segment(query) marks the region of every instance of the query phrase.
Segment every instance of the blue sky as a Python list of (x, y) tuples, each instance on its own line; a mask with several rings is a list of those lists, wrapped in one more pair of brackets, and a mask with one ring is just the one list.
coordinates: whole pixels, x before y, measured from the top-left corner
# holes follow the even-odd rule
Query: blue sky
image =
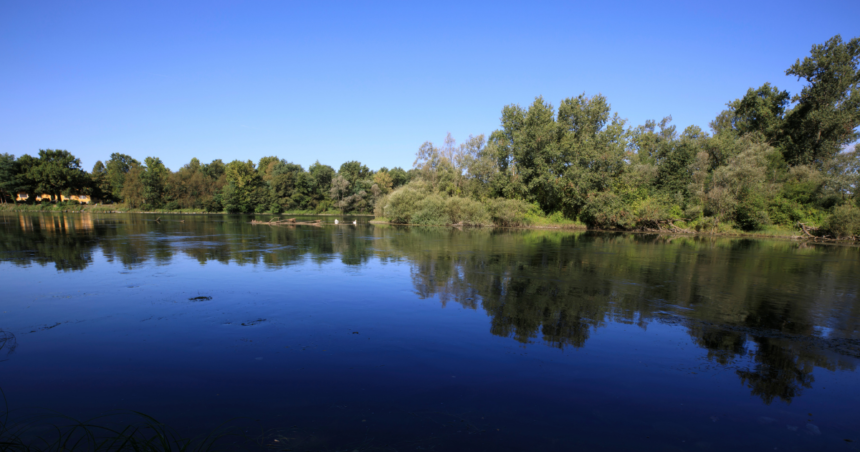
[(840, 33), (846, 39), (859, 35), (860, 1), (775, 2), (365, 2), (170, 2), (2, 1), (0, 13), (0, 152), (35, 155), (40, 148), (65, 148), (80, 158), (86, 170), (116, 151), (138, 158), (158, 156), (174, 171), (196, 156), (200, 161), (253, 159), (272, 154), (307, 167), (317, 160), (337, 168), (346, 160), (359, 160), (372, 168), (400, 166), (409, 169), (419, 146), (426, 140), (441, 143), (448, 131), (458, 140), (497, 129), (504, 104), (529, 105), (539, 94), (552, 103), (581, 94), (603, 94), (630, 126), (671, 114), (680, 129), (693, 123), (704, 128), (729, 100), (741, 97), (748, 88), (770, 82), (795, 94), (801, 84), (783, 73), (795, 60), (808, 54), (810, 47)]

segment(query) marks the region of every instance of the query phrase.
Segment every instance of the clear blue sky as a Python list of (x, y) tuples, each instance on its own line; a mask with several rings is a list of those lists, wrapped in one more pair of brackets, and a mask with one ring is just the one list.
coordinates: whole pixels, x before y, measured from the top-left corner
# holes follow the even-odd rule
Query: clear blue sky
[(196, 156), (202, 161), (253, 159), (272, 154), (307, 167), (317, 159), (336, 168), (345, 161), (357, 159), (373, 168), (411, 165), (417, 148), (425, 141), (441, 142), (448, 131), (460, 142), (470, 134), (487, 134), (498, 128), (501, 108), (508, 104), (529, 105), (539, 94), (556, 106), (562, 98), (602, 93), (630, 126), (671, 114), (680, 129), (693, 123), (704, 128), (726, 103), (765, 81), (797, 93), (800, 83), (783, 73), (796, 59), (807, 55), (811, 46), (839, 33), (846, 39), (860, 35), (860, 1), (618, 2), (308, 2), (13, 1), (0, 1), (0, 152), (35, 155), (40, 148), (67, 149), (81, 159), (86, 170), (116, 151), (138, 158), (158, 156), (174, 171)]

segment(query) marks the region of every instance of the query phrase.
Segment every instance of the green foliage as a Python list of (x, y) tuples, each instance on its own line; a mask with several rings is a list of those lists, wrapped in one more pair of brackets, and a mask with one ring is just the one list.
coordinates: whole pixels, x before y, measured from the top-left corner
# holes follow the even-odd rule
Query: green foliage
[(824, 227), (827, 230), (837, 238), (842, 238), (856, 235), (860, 236), (860, 208), (847, 202), (834, 208), (830, 216), (826, 220)]
[(417, 185), (410, 184), (392, 192), (390, 195), (383, 199), (384, 203), (382, 210), (383, 215), (395, 223), (400, 223), (407, 224), (412, 222), (412, 217), (417, 210), (417, 206), (420, 200), (424, 198), (427, 194), (425, 190), (419, 189)]
[(5, 203), (9, 201), (16, 202), (16, 195), (20, 188), (20, 183), (18, 178), (19, 166), (13, 155), (5, 153), (0, 155), (0, 202)]
[(772, 146), (778, 146), (784, 143), (785, 137), (785, 112), (788, 105), (790, 94), (786, 91), (782, 91), (768, 83), (756, 89), (750, 88), (744, 97), (727, 104), (729, 108), (721, 113), (711, 124), (712, 129), (717, 133), (730, 131), (742, 135), (754, 133), (760, 134)]
[(773, 224), (791, 226), (805, 219), (805, 215), (803, 210), (803, 206), (798, 202), (781, 196), (777, 196), (770, 200), (767, 209), (768, 216)]
[(527, 110), (515, 105), (505, 107), (502, 112), (502, 129), (491, 134), (489, 148), (496, 158), (497, 175), (492, 180), (496, 195), (538, 203), (545, 212), (563, 211), (568, 217), (575, 217), (583, 207), (589, 194), (607, 189), (612, 180), (622, 174), (625, 166), (624, 157), (626, 134), (623, 129), (624, 121), (616, 114), (610, 115), (611, 108), (605, 97), (598, 95), (590, 98), (583, 95), (563, 100), (556, 115), (552, 107), (539, 96)]
[(29, 179), (33, 181), (34, 187), (37, 192), (50, 194), (54, 200), (59, 202), (62, 195), (68, 195), (79, 192), (85, 188), (89, 179), (86, 174), (81, 168), (80, 160), (66, 150), (39, 150), (39, 158), (27, 170)]
[(124, 203), (131, 208), (137, 208), (143, 205), (145, 201), (145, 197), (144, 192), (145, 188), (142, 181), (142, 176), (144, 172), (144, 168), (139, 165), (134, 165), (125, 176), (122, 190), (120, 196)]
[(415, 204), (415, 211), (411, 215), (411, 223), (421, 225), (445, 225), (450, 223), (447, 212), (445, 199), (441, 196), (436, 194), (433, 194), (420, 198)]
[(530, 205), (524, 201), (513, 199), (496, 198), (487, 200), (487, 209), (493, 224), (500, 226), (523, 226), (529, 224), (528, 215)]
[(449, 224), (478, 225), (488, 225), (493, 223), (489, 212), (484, 203), (468, 198), (456, 196), (447, 199), (445, 208)]
[(739, 195), (735, 214), (737, 223), (744, 231), (754, 231), (759, 230), (771, 223), (767, 211), (767, 204), (765, 199), (760, 191), (745, 189)]
[(366, 179), (372, 175), (372, 172), (364, 165), (357, 161), (350, 161), (342, 164), (337, 174), (340, 175), (345, 179), (353, 186), (360, 180)]
[(580, 219), (590, 227), (605, 229), (620, 228), (625, 229), (632, 228), (635, 224), (634, 217), (624, 204), (619, 196), (611, 192), (598, 192), (590, 195), (587, 199), (580, 215)]
[(410, 178), (406, 171), (399, 167), (395, 167), (388, 171), (392, 181), (392, 189), (405, 185), (410, 182)]
[(269, 187), (274, 204), (281, 206), (288, 210), (305, 209), (311, 204), (314, 191), (313, 180), (310, 174), (306, 173), (301, 166), (283, 160), (270, 163)]
[(162, 207), (164, 203), (168, 171), (161, 160), (156, 157), (146, 157), (144, 171), (140, 174), (139, 178), (143, 188), (143, 194), (144, 204), (155, 209)]
[(225, 174), (227, 184), (222, 191), (222, 203), (225, 210), (232, 213), (249, 212), (255, 212), (261, 205), (264, 211), (270, 204), (268, 188), (257, 171), (253, 162), (249, 160), (245, 162), (235, 160), (226, 165)]
[(115, 201), (123, 199), (122, 193), (127, 175), (133, 166), (140, 166), (140, 162), (129, 156), (121, 153), (112, 153), (105, 166), (107, 182), (110, 187), (110, 193)]
[(433, 193), (431, 183), (414, 182), (396, 190), (377, 201), (375, 212), (377, 216), (388, 218), (391, 222), (405, 224), (440, 225), (456, 224), (469, 225), (505, 225), (524, 224), (529, 205), (521, 201), (500, 199), (481, 201), (463, 197)]
[(823, 163), (837, 154), (844, 145), (856, 141), (860, 136), (857, 128), (860, 124), (860, 37), (845, 42), (837, 35), (820, 45), (813, 45), (809, 56), (799, 60), (786, 71), (786, 75), (793, 75), (808, 82), (791, 100), (797, 104), (786, 116), (787, 141), (784, 151), (789, 162), (796, 164)]

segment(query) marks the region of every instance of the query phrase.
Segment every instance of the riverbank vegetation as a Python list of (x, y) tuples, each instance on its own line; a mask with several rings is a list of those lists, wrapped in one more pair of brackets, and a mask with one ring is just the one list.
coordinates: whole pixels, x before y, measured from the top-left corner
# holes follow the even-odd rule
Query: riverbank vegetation
[(499, 129), (488, 135), (470, 137), (460, 145), (449, 135), (440, 147), (428, 141), (419, 147), (412, 169), (382, 168), (374, 172), (358, 161), (345, 162), (337, 169), (317, 162), (307, 169), (278, 157), (265, 157), (257, 163), (237, 160), (226, 164), (219, 160), (204, 164), (196, 158), (173, 173), (155, 156), (140, 161), (118, 152), (86, 173), (72, 153), (60, 150), (41, 150), (38, 157), (4, 155), (0, 159), (0, 194), (5, 202), (15, 202), (15, 193), (28, 193), (28, 203), (43, 192), (58, 200), (61, 194), (86, 194), (104, 203), (123, 203), (125, 209), (280, 213), (285, 211), (371, 213), (395, 223), (435, 225), (585, 225), (592, 228), (631, 230), (665, 230), (676, 232), (795, 231), (834, 238), (860, 236), (860, 152), (856, 144), (860, 134), (860, 37), (846, 42), (836, 35), (790, 66), (784, 73), (805, 82), (800, 92), (792, 94), (767, 82), (731, 102), (710, 124), (709, 133), (695, 125), (678, 131), (670, 116), (633, 127), (612, 110), (607, 97), (581, 95), (562, 100), (556, 107), (539, 96), (530, 106), (509, 105), (502, 109)]

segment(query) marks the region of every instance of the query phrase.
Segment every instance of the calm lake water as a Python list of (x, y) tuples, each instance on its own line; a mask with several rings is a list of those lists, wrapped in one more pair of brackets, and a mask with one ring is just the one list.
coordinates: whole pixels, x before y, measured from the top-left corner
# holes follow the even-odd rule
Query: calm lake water
[(594, 451), (860, 450), (860, 249), (779, 241), (580, 232), (392, 227), (367, 223), (334, 225), (329, 217), (321, 227), (251, 225), (249, 216), (153, 216), (155, 215), (0, 214), (0, 383), (12, 413), (48, 410), (83, 419), (116, 410), (136, 410), (150, 415), (188, 435), (208, 431), (232, 419), (267, 446), (293, 450)]

